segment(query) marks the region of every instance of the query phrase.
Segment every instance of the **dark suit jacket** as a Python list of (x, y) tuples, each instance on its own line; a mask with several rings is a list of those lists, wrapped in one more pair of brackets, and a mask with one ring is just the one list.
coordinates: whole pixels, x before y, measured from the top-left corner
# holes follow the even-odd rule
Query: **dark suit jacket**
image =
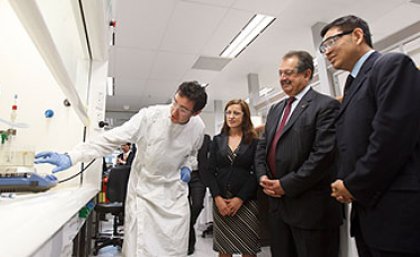
[(256, 199), (257, 186), (257, 181), (254, 169), (254, 157), (258, 140), (254, 139), (250, 144), (246, 144), (243, 139), (241, 142), (237, 154), (232, 166), (228, 158), (228, 136), (225, 134), (219, 134), (213, 138), (210, 151), (209, 167), (210, 177), (210, 190), (213, 197), (220, 195), (225, 198), (228, 196), (227, 191), (240, 198), (244, 201), (251, 199)]
[[(134, 151), (131, 151), (128, 156), (126, 162), (127, 163), (122, 165), (126, 165), (131, 166), (135, 156), (133, 152)], [(117, 157), (118, 159), (122, 159), (123, 157), (123, 153), (119, 154)]]
[(339, 150), (337, 159), (338, 177), (344, 180), (345, 185), (355, 198), (352, 218), (358, 218), (364, 238), (368, 245), (375, 248), (384, 250), (413, 252), (420, 253), (420, 72), (416, 68), (413, 62), (405, 55), (394, 53), (383, 55), (374, 52), (366, 61), (354, 81), (348, 94), (345, 98), (337, 119), (337, 145)]
[(286, 101), (286, 99), (273, 106), (268, 113), (265, 129), (265, 133), (258, 146), (256, 157), (256, 170), (258, 178), (266, 174), (270, 179), (279, 179), (286, 193), (282, 198), (269, 197), (269, 204), (272, 209), (279, 208), (281, 213), (281, 219), (289, 225), (305, 229), (320, 229), (338, 227), (342, 220), (341, 206), (330, 196), (330, 184), (333, 180), (334, 176), (332, 167), (334, 154), (335, 133), (334, 120), (339, 108), (339, 103), (334, 99), (310, 89), (304, 96), (294, 110), (282, 133), (277, 145), (276, 158), (276, 174), (274, 178), (266, 165), (267, 152), (277, 129)]
[(205, 134), (203, 140), (203, 142), (198, 152), (197, 157), (198, 162), (197, 171), (199, 172), (199, 176), (201, 181), (204, 185), (208, 186), (209, 181), (208, 162), (208, 157), (210, 148), (211, 140), (209, 135)]

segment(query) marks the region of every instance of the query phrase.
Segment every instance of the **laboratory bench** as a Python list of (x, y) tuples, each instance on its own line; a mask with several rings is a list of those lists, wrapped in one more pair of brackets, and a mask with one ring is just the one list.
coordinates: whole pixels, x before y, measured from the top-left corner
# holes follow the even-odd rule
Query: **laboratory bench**
[[(12, 198), (4, 197), (0, 197), (0, 256), (7, 256), (21, 257), (32, 256), (38, 257), (53, 256), (72, 256), (74, 251), (85, 252), (85, 243), (90, 241), (89, 230), (89, 224), (86, 220), (90, 221), (89, 212), (86, 218), (79, 217), (79, 211), (97, 195), (98, 191), (97, 187), (87, 185), (82, 186), (65, 188), (54, 188), (48, 191), (40, 193), (17, 193)], [(84, 254), (77, 254), (73, 256), (84, 256)]]

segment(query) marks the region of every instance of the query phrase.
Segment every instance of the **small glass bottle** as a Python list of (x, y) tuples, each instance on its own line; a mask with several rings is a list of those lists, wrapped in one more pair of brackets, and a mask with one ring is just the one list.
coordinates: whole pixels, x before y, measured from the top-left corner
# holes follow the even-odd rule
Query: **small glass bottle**
[(14, 105), (13, 103), (12, 108), (10, 116), (10, 121), (13, 123), (15, 123), (17, 116), (17, 111), (18, 107), (17, 104), (17, 100), (18, 96), (16, 95), (14, 95)]

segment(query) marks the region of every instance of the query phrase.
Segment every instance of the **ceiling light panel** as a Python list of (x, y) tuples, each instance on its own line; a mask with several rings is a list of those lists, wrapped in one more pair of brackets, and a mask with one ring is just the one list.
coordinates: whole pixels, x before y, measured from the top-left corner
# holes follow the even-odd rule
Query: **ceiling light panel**
[(255, 14), (247, 24), (235, 37), (232, 41), (222, 52), (219, 56), (226, 58), (234, 58), (238, 56), (248, 45), (254, 41), (256, 37), (264, 31), (275, 19), (275, 17), (258, 14)]

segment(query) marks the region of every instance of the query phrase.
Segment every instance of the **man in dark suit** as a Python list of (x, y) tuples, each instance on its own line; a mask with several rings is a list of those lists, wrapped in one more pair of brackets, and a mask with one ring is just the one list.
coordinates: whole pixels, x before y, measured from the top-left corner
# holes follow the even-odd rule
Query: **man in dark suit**
[(399, 53), (379, 54), (372, 49), (372, 43), (368, 25), (365, 21), (355, 16), (346, 16), (337, 19), (323, 28), (320, 35), (324, 38), (319, 50), (328, 58), (334, 68), (349, 71), (350, 75), (346, 83), (343, 102), (336, 121), (338, 154), (337, 165), (337, 179), (332, 185), (333, 196), (339, 201), (347, 203), (352, 202), (351, 232), (355, 237), (360, 257), (420, 256), (420, 73), (408, 56)]
[(313, 75), (314, 68), (312, 55), (303, 51), (292, 51), (285, 55), (279, 68), (280, 84), (289, 98), (273, 105), (269, 111), (265, 128), (265, 132), (258, 146), (256, 157), (256, 172), (263, 190), (269, 197), (269, 217), (271, 237), (271, 251), (273, 257), (338, 257), (339, 226), (342, 222), (341, 206), (330, 197), (330, 184), (334, 176), (332, 166), (334, 153), (335, 133), (334, 120), (339, 108), (339, 103), (334, 99), (316, 92), (308, 85)]
[(189, 194), (190, 212), (191, 210), (190, 219), (190, 229), (188, 247), (188, 255), (193, 254), (195, 250), (196, 236), (194, 227), (198, 217), (202, 210), (204, 206), (204, 199), (206, 192), (206, 188), (208, 184), (208, 156), (211, 140), (209, 135), (205, 134), (202, 145), (198, 152), (197, 158), (198, 164), (197, 170), (193, 170), (191, 174), (191, 179), (189, 183)]

